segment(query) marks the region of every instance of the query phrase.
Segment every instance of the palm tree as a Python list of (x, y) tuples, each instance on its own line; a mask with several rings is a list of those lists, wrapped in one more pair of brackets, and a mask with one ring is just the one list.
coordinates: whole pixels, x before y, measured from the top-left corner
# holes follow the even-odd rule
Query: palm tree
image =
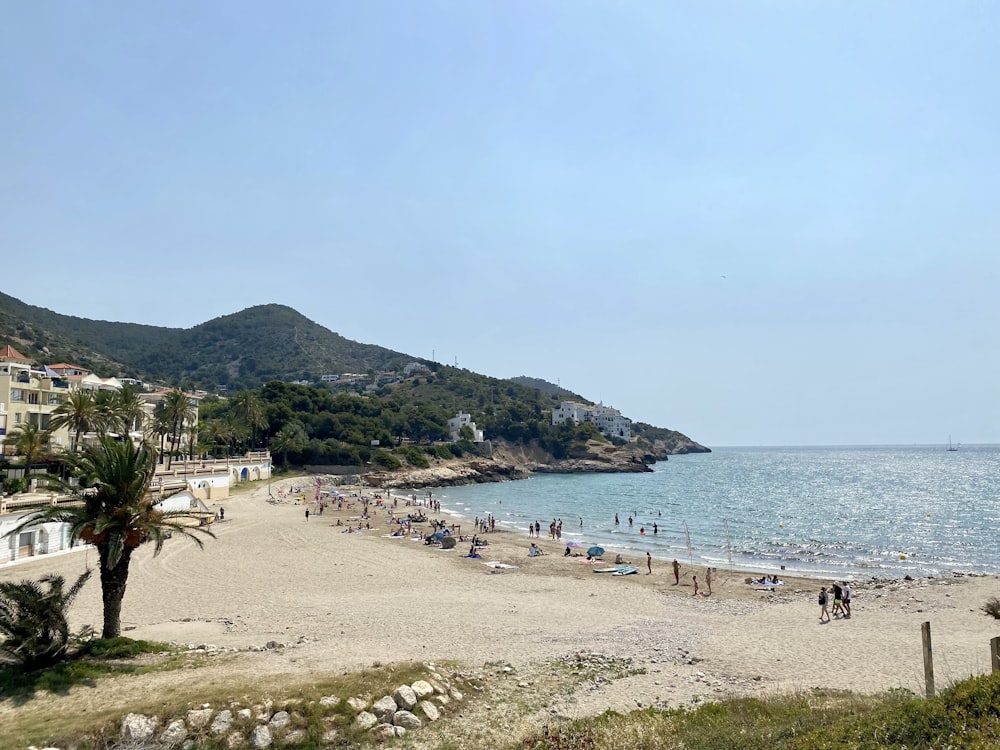
[(103, 638), (119, 637), (121, 630), (121, 607), (126, 588), (132, 554), (139, 545), (148, 541), (154, 544), (154, 555), (159, 553), (166, 539), (173, 533), (192, 538), (201, 547), (203, 542), (193, 532), (214, 536), (208, 528), (187, 525), (196, 515), (186, 510), (162, 511), (151, 501), (150, 488), (156, 467), (156, 454), (145, 442), (135, 446), (132, 441), (101, 436), (97, 446), (86, 446), (75, 462), (81, 484), (65, 489), (80, 500), (80, 504), (46, 507), (29, 516), (12, 533), (50, 522), (67, 523), (71, 543), (81, 540), (95, 545), (98, 551), (103, 603)]
[[(6, 636), (0, 644), (0, 650), (12, 656), (28, 671), (47, 667), (61, 660), (66, 654), (72, 639), (67, 619), (67, 610), (93, 571), (88, 570), (82, 574), (68, 591), (64, 591), (65, 580), (61, 576), (46, 575), (37, 582), (28, 580), (0, 582), (0, 633)], [(41, 583), (48, 584), (48, 591), (42, 591)]]
[(3, 444), (13, 447), (15, 455), (23, 456), (25, 461), (25, 477), (31, 472), (32, 465), (38, 462), (48, 451), (50, 440), (50, 433), (41, 429), (38, 425), (28, 422), (17, 426), (11, 430)]
[(246, 390), (239, 393), (234, 397), (232, 410), (235, 417), (249, 428), (251, 437), (250, 446), (251, 451), (256, 447), (258, 430), (266, 429), (268, 425), (263, 403), (258, 392)]
[(117, 418), (120, 422), (121, 432), (126, 434), (142, 430), (146, 414), (145, 403), (140, 395), (140, 389), (130, 384), (126, 384), (115, 393), (114, 406)]
[(304, 450), (308, 443), (308, 437), (304, 428), (299, 422), (290, 422), (271, 438), (269, 446), (271, 451), (280, 453), (282, 457), (282, 466), (287, 466), (287, 453)]
[(67, 397), (53, 412), (53, 417), (50, 422), (50, 429), (56, 430), (66, 426), (74, 435), (70, 448), (71, 452), (79, 449), (80, 441), (83, 434), (96, 430), (97, 424), (97, 415), (93, 392), (88, 390), (78, 389), (70, 392)]
[(166, 394), (163, 403), (164, 417), (170, 425), (171, 450), (169, 455), (167, 468), (171, 467), (173, 457), (182, 441), (184, 428), (187, 422), (193, 422), (197, 414), (197, 410), (188, 397), (181, 389), (174, 389)]
[(158, 461), (162, 463), (165, 450), (165, 445), (166, 437), (170, 431), (169, 418), (161, 402), (154, 412), (152, 420), (146, 425), (146, 438), (151, 441), (157, 440), (159, 444), (158, 457)]

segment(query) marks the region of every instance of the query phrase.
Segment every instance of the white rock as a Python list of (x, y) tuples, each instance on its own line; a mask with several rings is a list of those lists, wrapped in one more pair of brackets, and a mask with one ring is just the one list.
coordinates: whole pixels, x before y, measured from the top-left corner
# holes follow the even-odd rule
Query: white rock
[(248, 708), (242, 708), (237, 713), (237, 720), (249, 722), (254, 718), (253, 711)]
[(185, 722), (181, 719), (176, 719), (171, 722), (160, 736), (159, 739), (160, 744), (171, 746), (180, 744), (186, 739), (188, 734)]
[(455, 689), (450, 689), (449, 694), (452, 699), (459, 702), (463, 701), (463, 694), (459, 691)]
[(155, 717), (150, 717), (140, 714), (130, 713), (125, 716), (122, 722), (121, 731), (121, 738), (128, 740), (136, 740), (143, 741), (152, 738), (158, 727), (159, 723)]
[(291, 718), (287, 711), (277, 711), (271, 718), (269, 722), (270, 726), (275, 729), (279, 729), (289, 725)]
[(187, 712), (186, 719), (187, 725), (192, 729), (200, 729), (206, 726), (211, 718), (213, 711), (210, 707), (200, 709), (192, 709)]
[(216, 735), (228, 732), (232, 726), (232, 713), (230, 710), (226, 709), (219, 712), (213, 720), (210, 727), (210, 731)]
[(356, 712), (361, 712), (368, 708), (368, 701), (364, 699), (356, 697), (349, 697), (347, 700), (348, 705)]
[(449, 696), (445, 694), (435, 696), (435, 698), (441, 706), (446, 706), (451, 702)]
[(371, 734), (378, 739), (387, 739), (395, 737), (395, 727), (390, 724), (384, 723), (376, 726), (371, 730)]
[(419, 703), (418, 706), (428, 720), (432, 722), (437, 721), (440, 717), (440, 712), (435, 704), (428, 700), (424, 700)]
[(303, 743), (306, 738), (306, 732), (302, 729), (293, 729), (285, 734), (282, 740), (282, 744), (293, 745), (297, 745)]
[(423, 723), (418, 717), (409, 711), (405, 710), (401, 710), (396, 712), (393, 716), (393, 724), (397, 726), (401, 726), (407, 729), (417, 729), (421, 727)]
[(411, 684), (411, 688), (419, 700), (422, 700), (431, 696), (435, 691), (433, 686), (425, 680), (418, 680)]
[(338, 706), (341, 700), (338, 696), (332, 695), (330, 696), (324, 696), (320, 698), (319, 703), (322, 707), (333, 707)]
[(370, 729), (379, 723), (378, 718), (372, 713), (366, 711), (362, 711), (355, 717), (354, 726), (362, 731)]
[(251, 732), (250, 740), (253, 747), (258, 749), (270, 747), (274, 743), (270, 729), (267, 725), (258, 725)]
[(390, 717), (397, 711), (399, 707), (394, 699), (390, 696), (384, 696), (372, 704), (372, 712), (376, 714), (383, 722), (387, 716)]
[(411, 687), (407, 685), (403, 685), (397, 688), (393, 696), (398, 706), (407, 711), (415, 707), (418, 701), (415, 693)]

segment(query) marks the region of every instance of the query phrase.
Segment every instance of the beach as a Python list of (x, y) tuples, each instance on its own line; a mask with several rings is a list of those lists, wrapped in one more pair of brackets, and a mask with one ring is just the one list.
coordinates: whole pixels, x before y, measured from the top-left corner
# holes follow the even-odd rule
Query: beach
[[(555, 660), (584, 652), (631, 660), (637, 673), (602, 684), (600, 688), (552, 698), (549, 713), (569, 717), (655, 704), (674, 707), (716, 697), (826, 688), (873, 692), (899, 687), (923, 694), (921, 622), (931, 621), (937, 687), (989, 670), (989, 640), (1000, 634), (1000, 624), (980, 611), (987, 598), (1000, 595), (1000, 577), (993, 575), (895, 581), (858, 581), (853, 584), (853, 617), (820, 625), (817, 593), (832, 581), (788, 577), (781, 586), (759, 592), (744, 582), (755, 572), (716, 570), (710, 597), (693, 596), (692, 572), (704, 591), (704, 568), (682, 564), (680, 585), (675, 585), (669, 560), (654, 559), (648, 576), (645, 558), (629, 560), (640, 570), (634, 575), (595, 574), (586, 557), (565, 557), (563, 543), (504, 531), (488, 534), (480, 559), (467, 559), (473, 528), (456, 529), (453, 535), (467, 538), (448, 551), (405, 537), (392, 537), (384, 507), (359, 522), (372, 528), (345, 534), (343, 524), (358, 525), (361, 506), (354, 487), (342, 488), (352, 506), (338, 511), (334, 500), (320, 516), (314, 503), (269, 502), (269, 491), (289, 497), (295, 484), (312, 499), (311, 480), (284, 480), (248, 486), (209, 507), (225, 509), (225, 519), (211, 524), (216, 539), (204, 539), (204, 550), (176, 535), (155, 558), (148, 544), (135, 553), (121, 615), (124, 636), (240, 651), (197, 669), (144, 676), (144, 690), (170, 690), (183, 685), (237, 677), (248, 687), (395, 662), (458, 660), (472, 668), (501, 662), (526, 675)], [(120, 677), (62, 695), (46, 695), (22, 707), (0, 702), (0, 713), (83, 704), (128, 707), (135, 696), (134, 678)], [(95, 549), (42, 557), (0, 568), (1, 580), (16, 580), (56, 573), (70, 581), (98, 560)], [(70, 609), (73, 628), (101, 623), (100, 585), (95, 575)], [(527, 556), (532, 540), (546, 553), (538, 557)], [(395, 514), (417, 513), (399, 501)], [(454, 520), (423, 509), (430, 519)], [(616, 551), (609, 547), (603, 561), (611, 563)], [(365, 496), (388, 493), (365, 487)], [(494, 569), (486, 561), (517, 567)]]

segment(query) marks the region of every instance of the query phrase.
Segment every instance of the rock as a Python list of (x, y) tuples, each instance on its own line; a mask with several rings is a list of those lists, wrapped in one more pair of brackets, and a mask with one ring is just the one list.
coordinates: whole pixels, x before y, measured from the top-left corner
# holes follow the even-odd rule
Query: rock
[(216, 735), (222, 734), (229, 731), (232, 726), (232, 712), (227, 709), (221, 711), (216, 715), (211, 724), (210, 729), (211, 732)]
[(395, 727), (390, 724), (384, 723), (378, 725), (372, 729), (371, 734), (378, 739), (389, 739), (395, 737)]
[(437, 721), (440, 717), (440, 713), (436, 705), (429, 700), (423, 700), (418, 705), (418, 707), (427, 719), (428, 721), (432, 722)]
[(372, 707), (372, 712), (382, 720), (385, 721), (387, 716), (390, 717), (397, 711), (399, 707), (394, 699), (389, 696), (384, 696), (375, 702)]
[(353, 697), (349, 697), (347, 700), (348, 705), (357, 713), (365, 710), (368, 706), (368, 701), (361, 698)]
[(121, 729), (121, 737), (126, 740), (144, 741), (152, 738), (158, 727), (159, 723), (156, 718), (134, 713), (129, 713), (123, 718)]
[(176, 719), (171, 722), (160, 736), (159, 741), (160, 744), (170, 746), (177, 745), (183, 742), (187, 737), (188, 732), (184, 720), (180, 719)]
[(441, 706), (447, 706), (450, 702), (450, 697), (445, 694), (435, 696), (435, 698)]
[(291, 718), (287, 711), (278, 711), (273, 715), (268, 723), (274, 729), (279, 729), (289, 725)]
[(399, 726), (394, 726), (394, 733), (396, 737), (401, 737), (405, 735), (407, 731), (405, 727)]
[(364, 731), (370, 729), (379, 723), (377, 716), (367, 711), (361, 711), (357, 715), (353, 724), (356, 728)]
[(393, 725), (404, 727), (406, 729), (418, 729), (424, 724), (418, 717), (409, 711), (405, 710), (401, 710), (396, 712), (393, 716)]
[(188, 711), (186, 717), (187, 725), (192, 729), (200, 729), (206, 726), (211, 718), (213, 713), (212, 708), (203, 708), (201, 709), (193, 709)]
[(319, 703), (322, 707), (333, 707), (338, 706), (341, 700), (338, 696), (332, 695), (330, 696), (324, 696), (320, 698)]
[(430, 680), (430, 683), (436, 693), (441, 694), (447, 694), (447, 689), (440, 681), (436, 680)]
[(270, 729), (267, 725), (258, 725), (251, 731), (250, 740), (252, 746), (257, 749), (270, 747), (274, 743)]
[(253, 720), (254, 716), (252, 710), (248, 708), (242, 708), (237, 713), (237, 719), (241, 721), (248, 722)]
[(335, 742), (337, 738), (338, 734), (338, 730), (334, 728), (325, 731), (321, 737), (321, 742), (327, 744), (331, 744)]
[(426, 681), (422, 680), (418, 680), (411, 684), (411, 688), (419, 701), (431, 696), (435, 691), (434, 687)]
[(291, 745), (300, 745), (306, 740), (306, 732), (302, 729), (293, 729), (285, 734), (282, 740), (282, 744)]
[(454, 700), (460, 702), (463, 700), (463, 694), (459, 691), (455, 689), (451, 689), (449, 692), (450, 697)]
[(415, 693), (411, 687), (407, 685), (403, 685), (398, 687), (393, 696), (398, 706), (407, 711), (412, 710), (416, 705), (418, 701)]

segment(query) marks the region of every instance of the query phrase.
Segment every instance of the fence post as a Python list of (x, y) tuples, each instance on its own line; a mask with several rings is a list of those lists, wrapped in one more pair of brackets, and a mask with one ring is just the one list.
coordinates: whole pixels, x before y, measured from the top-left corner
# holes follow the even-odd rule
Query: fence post
[(925, 694), (927, 698), (932, 698), (935, 694), (934, 679), (933, 660), (930, 622), (926, 621), (921, 625), (922, 637), (923, 654), (925, 689)]
[(1000, 637), (993, 637), (990, 642), (992, 672), (996, 673), (1000, 672)]

